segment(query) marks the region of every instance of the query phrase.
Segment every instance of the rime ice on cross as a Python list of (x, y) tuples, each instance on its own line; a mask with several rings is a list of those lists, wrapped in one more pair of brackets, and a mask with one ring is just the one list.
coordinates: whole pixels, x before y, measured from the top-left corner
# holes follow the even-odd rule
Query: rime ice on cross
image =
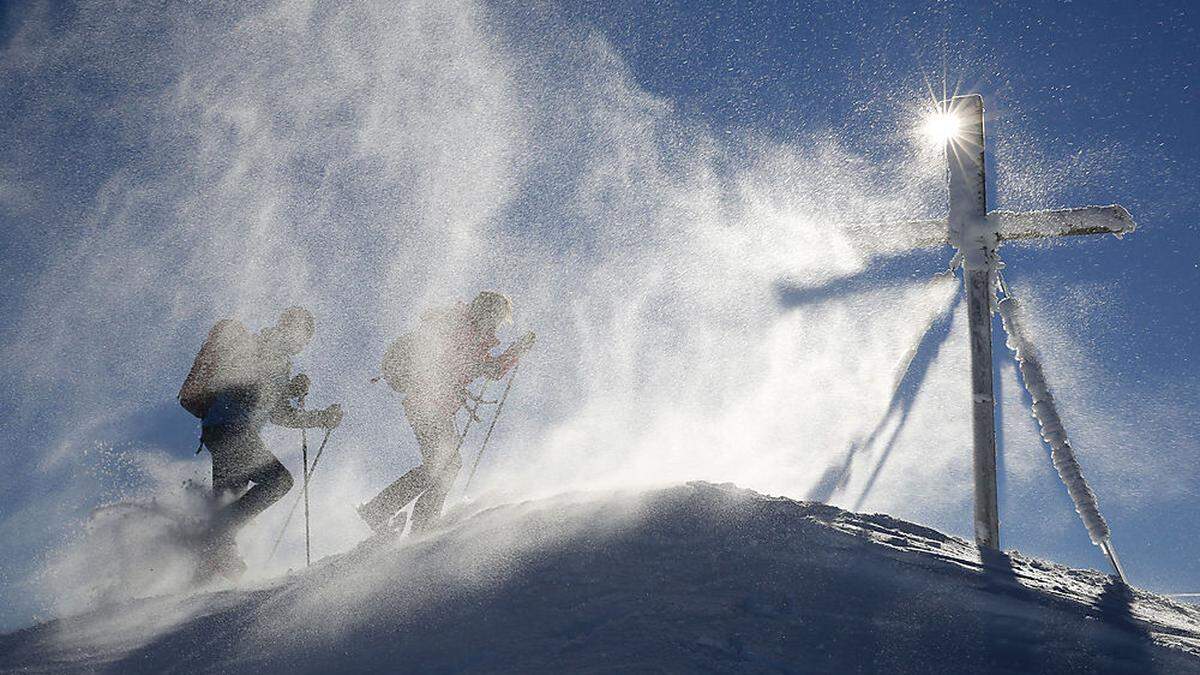
[[(947, 220), (913, 221), (902, 225), (915, 231), (920, 246), (951, 244), (957, 249), (956, 261), (961, 261), (968, 304), (971, 363), (974, 463), (974, 533), (979, 546), (995, 549), (1000, 547), (997, 493), (994, 393), (992, 361), (992, 322), (994, 286), (998, 270), (997, 250), (1001, 241), (1087, 234), (1112, 234), (1120, 236), (1137, 228), (1126, 209), (1117, 205), (1021, 213), (986, 210), (983, 103), (981, 95), (957, 96), (943, 104), (942, 110), (958, 121), (958, 132), (945, 142), (948, 167), (949, 212)], [(1078, 490), (1086, 491), (1096, 518), (1090, 523), (1079, 498), (1074, 501), (1095, 541), (1104, 551), (1120, 575), (1124, 577), (1107, 536), (1107, 529), (1094, 506), (1094, 498), (1082, 480), (1047, 389), (1042, 387), (1050, 412), (1049, 419), (1035, 407), (1043, 435), (1057, 453), (1054, 460), (1074, 499)], [(1035, 382), (1044, 385), (1036, 358), (1024, 358), (1017, 350), (1027, 388)], [(1013, 316), (1002, 311), (1011, 338), (1022, 344)], [(928, 236), (934, 224), (944, 226), (948, 235)], [(1072, 485), (1070, 471), (1079, 481)]]

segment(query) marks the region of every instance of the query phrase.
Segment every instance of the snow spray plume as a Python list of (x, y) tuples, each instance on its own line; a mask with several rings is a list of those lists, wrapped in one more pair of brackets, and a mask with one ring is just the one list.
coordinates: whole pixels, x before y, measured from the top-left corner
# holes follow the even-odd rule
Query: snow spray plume
[[(80, 440), (132, 437), (195, 424), (172, 401), (200, 340), (216, 319), (234, 315), (256, 330), (270, 325), (281, 308), (300, 304), (316, 315), (316, 334), (298, 363), (312, 378), (311, 407), (339, 401), (348, 412), (336, 448), (312, 489), (314, 556), (347, 548), (365, 533), (351, 508), (416, 462), (415, 447), (396, 402), (384, 389), (368, 387), (386, 343), (424, 311), (493, 287), (513, 294), (518, 322), (542, 334), (489, 457), (480, 467), (480, 487), (529, 494), (589, 485), (657, 483), (707, 477), (784, 493), (802, 493), (854, 431), (844, 423), (883, 406), (889, 367), (904, 349), (894, 338), (911, 330), (906, 314), (880, 312), (895, 302), (921, 302), (911, 286), (890, 284), (809, 307), (779, 307), (775, 283), (815, 284), (860, 272), (887, 243), (844, 236), (838, 223), (916, 209), (924, 185), (937, 185), (939, 171), (923, 163), (898, 163), (883, 177), (827, 133), (816, 133), (787, 146), (741, 132), (733, 144), (681, 117), (668, 102), (640, 90), (610, 46), (594, 35), (518, 25), (471, 3), (417, 2), (400, 5), (262, 4), (223, 18), (181, 7), (162, 13), (85, 2), (62, 30), (34, 11), (21, 24), (4, 66), (6, 80), (60, 95), (31, 98), (32, 110), (4, 127), (5, 145), (22, 147), (6, 169), (23, 183), (87, 195), (83, 200), (37, 203), (37, 218), (72, 223), (42, 262), (5, 361), (20, 364), (22, 386), (36, 392), (65, 388), (72, 393), (43, 439), (18, 459), (18, 471), (52, 484), (70, 479)], [(262, 561), (284, 515), (273, 508), (240, 536), (248, 563)], [(942, 484), (950, 461), (901, 463), (907, 490)], [(915, 414), (906, 432), (914, 441), (955, 435), (962, 422)], [(298, 476), (298, 439), (276, 428), (265, 439)], [(87, 143), (64, 144), (56, 138), (69, 119), (89, 130)], [(25, 416), (36, 419), (47, 399), (31, 393)], [(299, 537), (291, 537), (278, 557), (295, 561)], [(193, 441), (159, 450), (183, 458)], [(106, 84), (103, 92), (76, 87), (85, 78)], [(80, 176), (60, 169), (83, 162), (91, 170)], [(74, 513), (94, 504), (82, 490)], [(875, 504), (889, 506), (888, 490), (877, 490)], [(50, 498), (29, 495), (30, 510)]]
[[(738, 128), (716, 131), (690, 121), (667, 100), (643, 91), (607, 42), (548, 10), (530, 21), (525, 9), (431, 0), (405, 3), (262, 2), (226, 7), (224, 15), (193, 6), (145, 9), (101, 2), (82, 2), (69, 18), (26, 13), (5, 50), (2, 77), (14, 89), (40, 93), (0, 128), (6, 152), (0, 206), (35, 223), (67, 223), (50, 237), (31, 227), (23, 246), (41, 252), (2, 354), (24, 396), (15, 415), (29, 444), (10, 454), (23, 486), (3, 485), (26, 519), (5, 516), (2, 535), (25, 551), (49, 545), (43, 534), (95, 506), (93, 485), (74, 483), (80, 447), (98, 439), (179, 438), (146, 451), (191, 460), (194, 422), (172, 400), (202, 338), (217, 319), (233, 315), (255, 331), (271, 324), (282, 308), (301, 304), (315, 315), (315, 336), (297, 363), (311, 378), (310, 408), (340, 401), (347, 415), (311, 489), (314, 559), (350, 548), (367, 533), (352, 509), (417, 462), (416, 446), (393, 392), (369, 384), (387, 344), (426, 311), (493, 287), (513, 296), (516, 324), (505, 341), (532, 327), (539, 335), (476, 479), (480, 491), (525, 497), (579, 487), (632, 486), (704, 478), (802, 496), (888, 401), (893, 370), (940, 299), (895, 276), (814, 302), (781, 303), (778, 285), (812, 289), (863, 273), (877, 256), (905, 248), (886, 231), (868, 239), (851, 234), (847, 224), (937, 211), (943, 165), (909, 151), (907, 129), (873, 130), (870, 139), (842, 138), (815, 128), (784, 144)], [(954, 529), (967, 496), (965, 467), (949, 438), (966, 438), (964, 398), (962, 327), (957, 321), (901, 431), (901, 443), (922, 452), (894, 453), (866, 505)], [(251, 569), (264, 562), (287, 509), (266, 510), (238, 539)], [(264, 441), (299, 476), (299, 442), (295, 432), (269, 428)], [(302, 558), (303, 537), (294, 531), (262, 576), (277, 574)], [(56, 522), (33, 528), (21, 524), (37, 513), (55, 513)], [(847, 489), (862, 488), (868, 472), (856, 472)]]

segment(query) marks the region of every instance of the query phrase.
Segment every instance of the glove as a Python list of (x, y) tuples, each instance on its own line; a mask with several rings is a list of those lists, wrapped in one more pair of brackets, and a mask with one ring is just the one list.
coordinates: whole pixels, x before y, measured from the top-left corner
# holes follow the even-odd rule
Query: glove
[(515, 344), (515, 351), (518, 355), (522, 355), (532, 347), (536, 339), (536, 337), (533, 331), (529, 331)]
[(289, 398), (296, 398), (303, 399), (308, 393), (310, 384), (310, 380), (306, 374), (298, 374), (290, 380), (287, 391)]
[(321, 413), (320, 426), (331, 430), (340, 425), (343, 417), (343, 413), (339, 404), (332, 404)]
[(531, 331), (523, 336), (517, 341), (510, 345), (508, 349), (499, 357), (500, 369), (497, 375), (493, 376), (497, 379), (507, 373), (532, 346), (535, 340), (535, 334)]

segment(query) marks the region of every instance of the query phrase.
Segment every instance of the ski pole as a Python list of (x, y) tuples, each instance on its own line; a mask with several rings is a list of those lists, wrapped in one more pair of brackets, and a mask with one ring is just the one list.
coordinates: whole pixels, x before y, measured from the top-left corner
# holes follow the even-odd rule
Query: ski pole
[[(462, 432), (459, 436), (455, 449), (454, 454), (456, 454), (460, 451), (473, 422), (479, 419), (475, 414), (478, 408), (477, 404), (475, 408), (467, 408), (469, 413)], [(480, 399), (484, 396), (489, 384), (488, 380), (484, 378), (478, 397)], [(473, 399), (477, 398), (470, 393), (469, 389), (465, 390), (469, 398)]]
[[(311, 566), (310, 525), (310, 511), (309, 490), (310, 474), (308, 462), (307, 433), (307, 427), (301, 427), (302, 437), (302, 458), (304, 475), (303, 488), (303, 497), (305, 509), (305, 535), (306, 567)], [(299, 396), (299, 408), (303, 411), (305, 395)]]
[(304, 469), (303, 496), (305, 511), (305, 533), (306, 567), (311, 566), (310, 523), (309, 480), (310, 476), (308, 464), (307, 443), (307, 439), (306, 428), (302, 427), (302, 458)]
[(322, 443), (319, 447), (318, 451), (314, 457), (313, 463), (309, 469), (308, 475), (310, 476), (314, 473), (330, 435), (333, 429), (326, 429)]
[(463, 489), (464, 495), (468, 489), (492, 434), (509, 393), (516, 375), (520, 367), (519, 360), (517, 364), (513, 369), (505, 388), (498, 402), (495, 414), (475, 459), (468, 477)]
[[(288, 526), (303, 496), (296, 499), (293, 503), (274, 543), (266, 562), (270, 562), (273, 558), (280, 544)], [(305, 475), (306, 482), (310, 479), (315, 470), (330, 437), (332, 429), (326, 429), (324, 437), (320, 446), (315, 456), (311, 467), (306, 470)]]

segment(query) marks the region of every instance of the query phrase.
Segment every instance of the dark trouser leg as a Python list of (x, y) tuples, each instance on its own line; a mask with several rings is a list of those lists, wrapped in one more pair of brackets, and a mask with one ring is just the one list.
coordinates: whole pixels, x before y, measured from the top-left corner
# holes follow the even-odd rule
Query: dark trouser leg
[(221, 509), (214, 518), (214, 529), (232, 534), (245, 525), (248, 521), (284, 496), (293, 486), (294, 481), (290, 473), (265, 447), (256, 430), (224, 427), (209, 427), (204, 430), (204, 441), (213, 456), (213, 493), (219, 498), (228, 493), (236, 494), (252, 482), (253, 486), (234, 501)]
[(423, 465), (429, 476), (429, 486), (417, 501), (413, 513), (413, 531), (427, 531), (441, 513), (446, 498), (463, 463), (457, 452), (459, 435), (454, 423), (453, 415), (423, 415), (405, 410), (416, 435), (424, 461)]
[(387, 487), (378, 495), (360, 508), (359, 512), (363, 519), (375, 529), (384, 524), (395, 514), (428, 488), (430, 484), (429, 476), (424, 466), (418, 466)]
[(463, 462), (458, 457), (458, 432), (454, 423), (454, 412), (446, 410), (441, 401), (427, 401), (416, 398), (404, 399), (404, 415), (412, 429), (421, 453), (421, 469), (426, 479), (425, 485), (418, 491), (420, 495), (413, 509), (413, 531), (426, 530), (442, 511), (442, 505)]
[(230, 521), (235, 529), (239, 529), (254, 517), (287, 494), (293, 487), (294, 481), (289, 471), (273, 456), (254, 469), (249, 478), (255, 484), (242, 497), (227, 507), (231, 513)]
[(244, 492), (249, 482), (249, 478), (242, 467), (240, 445), (237, 441), (237, 433), (221, 427), (203, 427), (201, 441), (210, 452), (212, 460), (212, 488), (213, 498), (219, 502), (233, 501)]
[(462, 464), (461, 459), (455, 453), (450, 464), (442, 469), (439, 474), (431, 479), (429, 487), (421, 495), (414, 507), (413, 516), (413, 530), (418, 532), (428, 530), (441, 513), (447, 496), (456, 479)]
[(422, 465), (408, 472), (359, 509), (360, 517), (377, 532), (383, 531), (390, 518), (416, 498), (413, 516), (413, 527), (417, 530), (426, 529), (428, 525), (440, 512), (445, 498), (461, 464), (455, 452), (458, 436), (454, 423), (453, 414), (422, 409), (405, 401), (405, 413), (415, 433), (423, 460)]

